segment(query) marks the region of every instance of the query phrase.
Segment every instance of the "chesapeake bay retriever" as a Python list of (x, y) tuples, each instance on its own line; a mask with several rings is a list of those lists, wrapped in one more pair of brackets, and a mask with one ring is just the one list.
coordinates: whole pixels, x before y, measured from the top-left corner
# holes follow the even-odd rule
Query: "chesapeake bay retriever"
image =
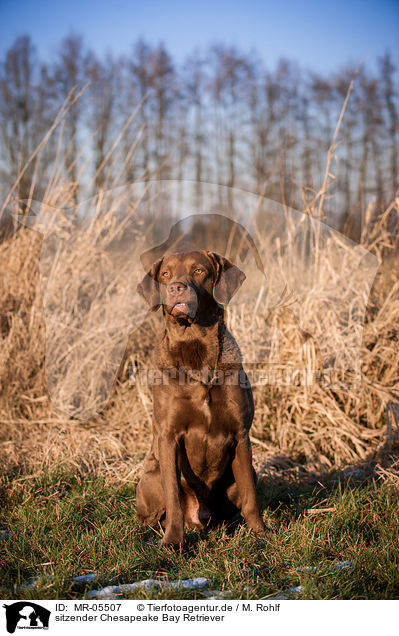
[(240, 511), (251, 529), (262, 532), (264, 528), (255, 495), (255, 474), (252, 463), (249, 433), (254, 411), (251, 387), (242, 366), (239, 347), (224, 324), (224, 307), (245, 280), (245, 274), (227, 259), (213, 252), (194, 251), (169, 255), (156, 261), (137, 288), (154, 312), (161, 307), (165, 318), (165, 332), (156, 352), (156, 373), (153, 380), (154, 414), (152, 447), (145, 460), (144, 471), (137, 488), (137, 513), (140, 521), (151, 526), (161, 521), (165, 529), (161, 545), (182, 544), (184, 523), (198, 529), (228, 520)]

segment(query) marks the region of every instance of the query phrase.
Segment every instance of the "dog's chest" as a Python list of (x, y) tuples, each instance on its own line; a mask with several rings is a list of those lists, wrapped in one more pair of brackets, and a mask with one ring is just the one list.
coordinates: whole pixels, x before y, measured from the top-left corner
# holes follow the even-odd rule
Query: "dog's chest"
[(221, 401), (220, 396), (221, 388), (202, 383), (197, 381), (197, 377), (191, 379), (190, 385), (186, 387), (182, 392), (179, 399), (180, 405), (184, 408), (186, 417), (184, 419), (186, 423), (186, 428), (199, 428), (201, 432), (213, 434), (217, 433), (221, 429), (226, 429), (222, 424), (227, 411), (227, 406), (225, 401)]
[(226, 408), (221, 413), (219, 404), (215, 397), (215, 390), (201, 391), (199, 386), (197, 393), (194, 391), (191, 397), (189, 411), (183, 438), (189, 464), (194, 473), (208, 483), (215, 482), (223, 473), (228, 461), (233, 443), (233, 436), (231, 430), (231, 425)]

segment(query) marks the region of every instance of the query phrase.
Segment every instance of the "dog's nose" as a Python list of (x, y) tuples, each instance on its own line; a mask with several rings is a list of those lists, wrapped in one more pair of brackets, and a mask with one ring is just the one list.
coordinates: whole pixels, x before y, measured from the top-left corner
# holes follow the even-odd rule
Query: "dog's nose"
[(187, 290), (188, 286), (184, 283), (180, 281), (176, 281), (178, 282), (173, 282), (168, 285), (168, 292), (173, 296), (179, 296), (181, 295)]

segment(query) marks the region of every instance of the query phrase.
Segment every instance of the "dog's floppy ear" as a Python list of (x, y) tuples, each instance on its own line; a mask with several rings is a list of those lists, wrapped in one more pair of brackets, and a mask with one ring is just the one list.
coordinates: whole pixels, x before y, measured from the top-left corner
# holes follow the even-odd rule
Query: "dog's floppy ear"
[(137, 286), (137, 291), (146, 301), (150, 308), (150, 310), (154, 312), (158, 310), (161, 304), (161, 298), (157, 278), (163, 259), (161, 258), (154, 263), (143, 279)]
[(216, 301), (221, 304), (227, 304), (238, 290), (246, 278), (245, 274), (235, 265), (225, 258), (214, 252), (206, 252), (214, 267), (215, 271), (215, 281), (213, 291), (213, 295)]

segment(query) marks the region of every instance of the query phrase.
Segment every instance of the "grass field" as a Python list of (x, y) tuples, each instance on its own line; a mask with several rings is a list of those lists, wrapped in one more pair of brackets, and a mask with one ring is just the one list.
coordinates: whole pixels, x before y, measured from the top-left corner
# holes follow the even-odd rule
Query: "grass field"
[[(354, 476), (347, 473), (325, 475), (306, 480), (292, 478), (264, 479), (258, 486), (268, 533), (261, 541), (238, 522), (234, 528), (218, 528), (205, 536), (187, 530), (185, 547), (181, 551), (157, 546), (161, 535), (139, 525), (135, 517), (135, 485), (116, 488), (100, 477), (77, 478), (76, 473), (50, 473), (2, 482), (1, 543), (1, 598), (48, 599), (82, 598), (89, 590), (148, 579), (171, 580), (204, 577), (212, 580), (209, 589), (223, 591), (226, 598), (262, 599), (274, 598), (289, 589), (302, 586), (298, 596), (303, 599), (399, 599), (399, 495), (396, 485), (377, 479), (375, 475), (357, 470)], [(204, 598), (202, 591), (138, 590), (122, 596), (126, 598)], [(99, 574), (96, 580), (86, 584), (73, 581), (78, 576), (91, 573)]]

